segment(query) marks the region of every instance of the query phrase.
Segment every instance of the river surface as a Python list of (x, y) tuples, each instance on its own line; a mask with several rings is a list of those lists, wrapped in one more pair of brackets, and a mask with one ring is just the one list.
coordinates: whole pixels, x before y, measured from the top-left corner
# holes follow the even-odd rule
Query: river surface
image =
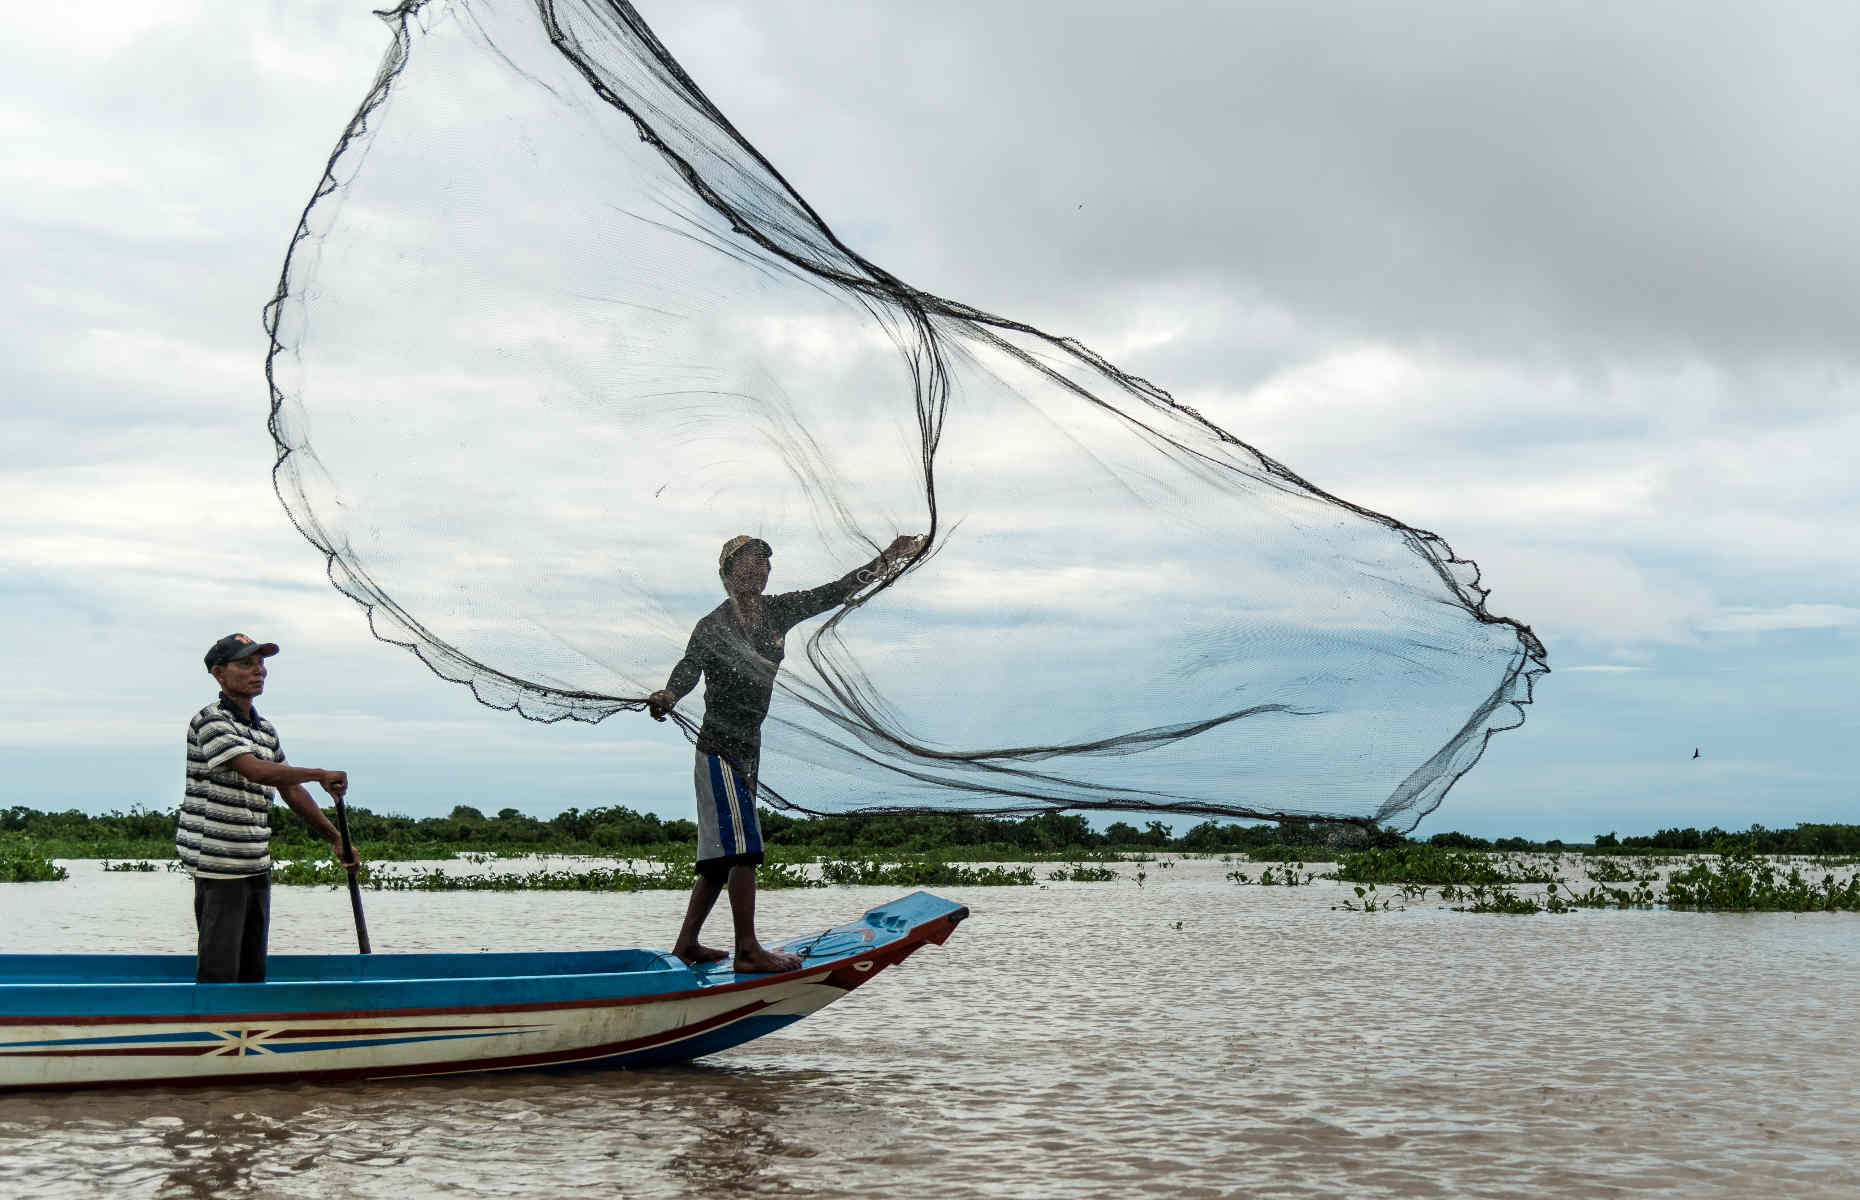
[[(0, 1095), (0, 1195), (200, 1197), (810, 1197), (1369, 1197), (1860, 1196), (1860, 916), (1593, 911), (1515, 917), (1453, 913), (1431, 900), (1388, 913), (1334, 911), (1349, 886), (1235, 887), (1217, 860), (1119, 867), (1119, 882), (944, 890), (974, 910), (956, 934), (790, 1029), (691, 1066), (577, 1074), (514, 1073), (401, 1083)], [(668, 945), (685, 902), (680, 893), (363, 893), (377, 951), (574, 949)], [(191, 885), (179, 874), (103, 874), (95, 862), (72, 861), (66, 883), (0, 885), (7, 952), (190, 952)], [(273, 952), (352, 950), (346, 892), (280, 887), (273, 891)], [(833, 925), (895, 897), (895, 888), (764, 892), (761, 923), (767, 940)], [(727, 913), (718, 912), (710, 940), (727, 941)]]

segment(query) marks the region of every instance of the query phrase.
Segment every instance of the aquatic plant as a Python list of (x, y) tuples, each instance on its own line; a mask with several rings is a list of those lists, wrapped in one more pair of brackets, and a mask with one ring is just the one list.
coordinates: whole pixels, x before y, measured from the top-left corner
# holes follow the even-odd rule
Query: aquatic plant
[(101, 869), (106, 872), (138, 872), (149, 873), (156, 872), (160, 869), (155, 862), (147, 860), (131, 860), (116, 862), (106, 859), (103, 863)]
[(1521, 859), (1504, 854), (1441, 848), (1427, 843), (1410, 843), (1405, 845), (1376, 848), (1340, 855), (1337, 878), (1350, 882), (1408, 883), (1438, 886), (1450, 884), (1547, 883), (1560, 878), (1561, 857), (1553, 854), (1547, 858)]
[(1563, 904), (1553, 910), (1529, 895), (1518, 895), (1505, 883), (1480, 883), (1442, 887), (1442, 899), (1466, 901), (1453, 907), (1455, 911), (1479, 913), (1530, 914), (1546, 911), (1566, 911), (1569, 905)]
[(1436, 885), (1481, 883), (1492, 884), (1517, 881), (1496, 866), (1487, 855), (1476, 852), (1439, 848), (1425, 843), (1344, 853), (1339, 859), (1338, 879), (1355, 883), (1419, 883)]
[(1597, 856), (1588, 858), (1584, 865), (1585, 872), (1591, 880), (1600, 883), (1644, 882), (1648, 883), (1657, 882), (1660, 877), (1658, 870), (1645, 865), (1637, 867), (1633, 863), (1646, 864), (1646, 859), (1627, 859)]
[(1365, 885), (1361, 884), (1354, 886), (1355, 901), (1346, 899), (1333, 906), (1333, 910), (1339, 909), (1367, 913), (1402, 910), (1402, 906), (1378, 894), (1375, 883)]
[(1454, 911), (1524, 915), (1542, 912), (1565, 913), (1585, 908), (1646, 909), (1663, 901), (1655, 894), (1649, 881), (1637, 881), (1632, 890), (1592, 885), (1586, 892), (1578, 893), (1565, 881), (1556, 880), (1547, 883), (1541, 896), (1517, 893), (1508, 885), (1479, 884), (1442, 887), (1441, 894), (1443, 900), (1466, 902), (1455, 906)]
[[(443, 867), (418, 867), (404, 874), (390, 865), (363, 863), (357, 877), (362, 886), (375, 890), (420, 891), (608, 891), (689, 890), (695, 882), (694, 864), (688, 856), (645, 861), (641, 870), (630, 861), (624, 866), (597, 866), (581, 870), (541, 869), (525, 872), (454, 873)], [(822, 861), (818, 878), (808, 873), (805, 864), (769, 860), (758, 869), (758, 885), (764, 889), (827, 887), (833, 885), (932, 887), (941, 886), (1027, 886), (1035, 883), (1032, 867), (977, 867), (934, 860), (884, 861), (875, 859), (841, 858)], [(346, 886), (347, 872), (332, 860), (299, 860), (274, 867), (274, 882), (286, 885)], [(1097, 879), (1102, 869), (1080, 865), (1081, 878)]]
[(1048, 880), (1074, 882), (1108, 882), (1117, 880), (1119, 876), (1115, 870), (1104, 866), (1091, 866), (1081, 863), (1076, 863), (1049, 872)]
[(1279, 862), (1303, 861), (1310, 855), (1310, 847), (1289, 845), (1282, 843), (1273, 843), (1249, 848), (1243, 851), (1252, 861)]
[(876, 860), (840, 859), (821, 863), (822, 880), (828, 884), (923, 887), (958, 886), (1032, 886), (1035, 881), (1032, 867), (967, 866), (953, 863), (926, 861), (884, 863)]
[(1239, 885), (1255, 884), (1265, 886), (1306, 886), (1318, 877), (1317, 873), (1304, 869), (1305, 865), (1301, 860), (1264, 868), (1256, 880), (1243, 871), (1237, 869), (1227, 873), (1225, 877), (1232, 882)]
[(1829, 872), (1818, 884), (1804, 877), (1799, 867), (1791, 867), (1786, 874), (1781, 874), (1777, 865), (1743, 845), (1725, 849), (1715, 860), (1702, 861), (1675, 873), (1667, 880), (1665, 902), (1669, 907), (1708, 910), (1751, 911), (1860, 911), (1860, 872), (1840, 882)]
[[(594, 868), (582, 871), (539, 869), (524, 873), (451, 873), (443, 867), (420, 867), (404, 874), (390, 866), (362, 863), (357, 876), (360, 885), (373, 890), (416, 891), (599, 891), (689, 890), (696, 878), (689, 860), (677, 860), (649, 865), (657, 869), (639, 872), (628, 868)], [(321, 885), (332, 887), (347, 886), (347, 871), (333, 860), (299, 860), (273, 867), (273, 882), (286, 886)], [(777, 868), (762, 878), (763, 887), (820, 886), (811, 880), (795, 881), (799, 872)]]
[(35, 842), (24, 840), (0, 843), (0, 882), (34, 882), (61, 881), (67, 878), (68, 872), (41, 853)]
[[(1581, 892), (1560, 874), (1574, 865), (1559, 855), (1523, 861), (1494, 860), (1477, 853), (1416, 844), (1351, 854), (1342, 862), (1339, 877), (1367, 884), (1400, 880), (1402, 899), (1424, 898), (1429, 882), (1438, 887), (1441, 899), (1462, 912), (1512, 914), (1565, 913), (1580, 909), (1649, 909), (1657, 907), (1718, 911), (1860, 911), (1860, 871), (1842, 878), (1827, 870), (1818, 881), (1804, 875), (1802, 864), (1822, 865), (1815, 857), (1765, 858), (1748, 839), (1727, 839), (1714, 859), (1692, 862), (1673, 872), (1662, 891), (1655, 858), (1639, 857), (1632, 864), (1588, 856), (1578, 861), (1589, 877), (1589, 887)], [(1542, 892), (1520, 892), (1515, 885), (1543, 883)], [(1347, 901), (1341, 907), (1357, 910), (1361, 905)], [(1237, 871), (1228, 878), (1249, 882)]]
[(1633, 889), (1623, 889), (1600, 885), (1591, 886), (1588, 891), (1571, 897), (1570, 902), (1574, 907), (1591, 908), (1647, 909), (1663, 902), (1663, 897), (1656, 895), (1652, 886), (1656, 878), (1636, 880)]
[[(332, 860), (301, 859), (282, 862), (273, 860), (271, 878), (273, 885), (292, 886), (346, 886), (347, 875), (343, 868)], [(371, 864), (364, 862), (359, 869), (358, 880), (365, 886), (371, 886), (375, 870)]]

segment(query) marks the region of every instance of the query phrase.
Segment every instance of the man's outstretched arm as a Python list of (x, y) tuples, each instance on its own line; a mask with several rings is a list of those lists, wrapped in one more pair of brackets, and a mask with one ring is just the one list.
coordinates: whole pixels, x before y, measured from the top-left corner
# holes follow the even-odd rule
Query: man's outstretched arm
[(789, 611), (786, 615), (788, 623), (806, 619), (844, 603), (860, 590), (878, 578), (896, 571), (921, 550), (926, 535), (900, 535), (873, 559), (834, 581), (802, 592), (788, 594)]

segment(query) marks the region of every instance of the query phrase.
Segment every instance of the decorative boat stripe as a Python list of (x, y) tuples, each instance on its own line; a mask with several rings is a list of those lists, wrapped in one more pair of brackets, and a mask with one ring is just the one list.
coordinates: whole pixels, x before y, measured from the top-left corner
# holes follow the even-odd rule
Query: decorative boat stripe
[(201, 1030), (97, 1037), (35, 1040), (0, 1043), (0, 1051), (8, 1051), (20, 1048), (45, 1047), (74, 1047), (92, 1045), (122, 1045), (130, 1043), (163, 1043), (213, 1041), (223, 1035), (208, 1031)]
[(398, 1077), (471, 1073), (488, 1070), (520, 1069), (542, 1065), (560, 1066), (654, 1049), (716, 1030), (775, 1006), (779, 1001), (759, 1000), (727, 1012), (659, 1033), (613, 1043), (539, 1055), (517, 1056), (507, 1059), (444, 1067), (430, 1071), (395, 1071), (391, 1074)]
[[(208, 1056), (289, 1053), (450, 1040), (492, 1038), (536, 1032), (552, 1026), (531, 1024), (521, 1026), (395, 1027), (346, 1030), (326, 1028), (282, 1030), (240, 1028), (236, 1030), (176, 1031), (171, 1033), (0, 1043), (0, 1054), (19, 1056), (68, 1055), (72, 1057), (100, 1056), (197, 1054)], [(320, 1042), (297, 1039), (321, 1038)]]
[(514, 1028), (481, 1033), (437, 1034), (401, 1037), (376, 1037), (303, 1043), (283, 1043), (267, 1040), (259, 1047), (264, 1053), (283, 1054), (348, 1049), (364, 1046), (381, 1046), (470, 1039), (488, 1039), (534, 1032), (548, 1026), (534, 1026), (526, 1028)]

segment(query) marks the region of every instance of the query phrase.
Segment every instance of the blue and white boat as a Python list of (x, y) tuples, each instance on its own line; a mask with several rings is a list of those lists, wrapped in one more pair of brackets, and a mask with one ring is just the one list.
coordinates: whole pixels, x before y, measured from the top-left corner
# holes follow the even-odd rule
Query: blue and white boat
[(736, 976), (727, 963), (693, 968), (667, 952), (633, 949), (561, 953), (273, 955), (264, 984), (196, 984), (192, 955), (0, 955), (0, 1089), (382, 1078), (545, 1067), (625, 1066), (678, 1061), (722, 1051), (785, 1027), (832, 1002), (928, 943), (943, 944), (968, 908), (921, 891), (870, 911), (860, 919), (774, 947), (802, 957), (800, 969), (778, 974)]

